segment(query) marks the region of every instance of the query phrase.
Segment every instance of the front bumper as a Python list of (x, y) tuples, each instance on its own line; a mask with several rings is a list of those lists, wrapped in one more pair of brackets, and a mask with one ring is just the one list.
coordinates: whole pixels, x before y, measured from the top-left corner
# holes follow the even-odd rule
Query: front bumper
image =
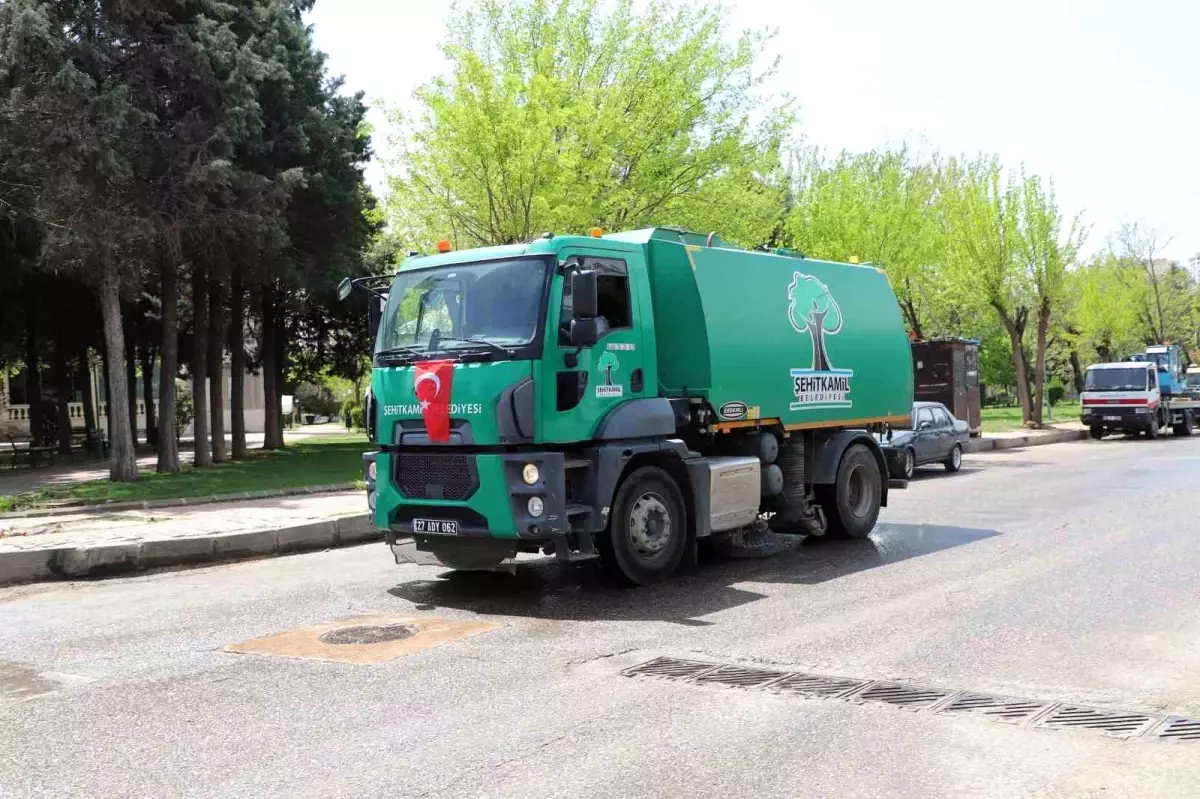
[[(376, 473), (373, 521), (377, 528), (404, 535), (413, 535), (415, 519), (456, 522), (458, 538), (497, 538), (513, 540), (549, 540), (568, 532), (565, 468), (565, 455), (560, 452), (507, 453), (498, 454), (459, 450), (445, 453), (445, 457), (468, 461), (471, 477), (461, 499), (435, 499), (441, 493), (440, 486), (415, 486), (411, 473), (406, 473), (404, 480), (397, 479), (396, 452), (376, 452)], [(526, 484), (522, 476), (525, 466), (531, 463), (538, 467), (539, 479), (532, 485)], [(534, 496), (541, 500), (542, 512), (534, 517), (528, 504)], [(422, 450), (431, 459), (443, 454), (436, 451)], [(421, 534), (433, 537), (446, 534), (431, 534), (426, 530)]]
[(1151, 425), (1156, 417), (1157, 409), (1144, 406), (1125, 407), (1113, 406), (1086, 406), (1081, 413), (1081, 422), (1084, 426), (1091, 427), (1097, 426), (1108, 429), (1130, 429), (1141, 430)]

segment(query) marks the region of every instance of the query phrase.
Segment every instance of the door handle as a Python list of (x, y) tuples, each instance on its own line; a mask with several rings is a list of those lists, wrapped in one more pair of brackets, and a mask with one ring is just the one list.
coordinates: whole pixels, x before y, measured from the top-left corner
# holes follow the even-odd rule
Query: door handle
[(644, 382), (643, 370), (640, 368), (636, 368), (631, 374), (631, 391), (637, 393), (643, 392)]

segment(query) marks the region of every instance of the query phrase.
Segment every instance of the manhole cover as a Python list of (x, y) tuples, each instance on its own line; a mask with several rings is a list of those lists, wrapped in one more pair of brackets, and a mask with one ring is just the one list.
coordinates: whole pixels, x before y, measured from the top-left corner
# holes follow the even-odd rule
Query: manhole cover
[(334, 645), (353, 645), (376, 644), (402, 640), (415, 635), (418, 631), (415, 626), (403, 624), (391, 625), (364, 625), (348, 627), (332, 630), (319, 636), (319, 640), (323, 643)]

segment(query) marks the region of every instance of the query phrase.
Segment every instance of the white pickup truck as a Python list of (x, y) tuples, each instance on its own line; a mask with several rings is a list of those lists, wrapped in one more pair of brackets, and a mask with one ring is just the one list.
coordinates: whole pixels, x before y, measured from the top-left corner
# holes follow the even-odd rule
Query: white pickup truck
[(1091, 439), (1099, 439), (1109, 432), (1143, 433), (1154, 439), (1164, 427), (1170, 425), (1175, 435), (1191, 436), (1196, 416), (1200, 413), (1200, 402), (1190, 393), (1165, 397), (1160, 390), (1156, 364), (1152, 361), (1126, 361), (1091, 365), (1086, 370), (1084, 390), (1081, 395), (1081, 422), (1088, 427)]

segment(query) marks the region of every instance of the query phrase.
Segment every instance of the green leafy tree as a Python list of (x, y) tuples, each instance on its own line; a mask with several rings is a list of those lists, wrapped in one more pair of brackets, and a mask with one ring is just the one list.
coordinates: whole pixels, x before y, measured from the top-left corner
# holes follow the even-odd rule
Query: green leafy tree
[(812, 369), (816, 371), (828, 371), (832, 368), (825, 344), (825, 336), (839, 332), (842, 325), (842, 314), (839, 306), (826, 285), (814, 277), (796, 272), (788, 289), (789, 305), (789, 316), (793, 327), (799, 332), (806, 332), (810, 335), (812, 344)]
[(581, 232), (594, 225), (618, 230), (665, 223), (721, 232), (727, 239), (753, 245), (765, 242), (774, 230), (785, 189), (779, 157), (794, 118), (790, 105), (765, 102), (758, 92), (774, 65), (757, 66), (771, 38), (767, 33), (746, 33), (730, 44), (725, 35), (728, 17), (724, 9), (654, 0), (637, 12), (633, 0), (479, 0), (454, 5), (444, 48), (450, 74), (421, 87), (415, 94), (421, 110), (413, 119), (393, 113), (400, 156), (392, 169), (390, 215), (394, 228), (424, 248), (449, 235), (462, 247), (529, 240), (545, 231)]
[(945, 292), (937, 278), (937, 264), (942, 243), (933, 209), (937, 196), (938, 158), (919, 160), (904, 147), (860, 154), (843, 153), (829, 164), (816, 152), (807, 153), (792, 209), (784, 226), (788, 243), (812, 257), (840, 261), (856, 258), (885, 269), (896, 291), (908, 328), (920, 339), (941, 315), (941, 295)]

